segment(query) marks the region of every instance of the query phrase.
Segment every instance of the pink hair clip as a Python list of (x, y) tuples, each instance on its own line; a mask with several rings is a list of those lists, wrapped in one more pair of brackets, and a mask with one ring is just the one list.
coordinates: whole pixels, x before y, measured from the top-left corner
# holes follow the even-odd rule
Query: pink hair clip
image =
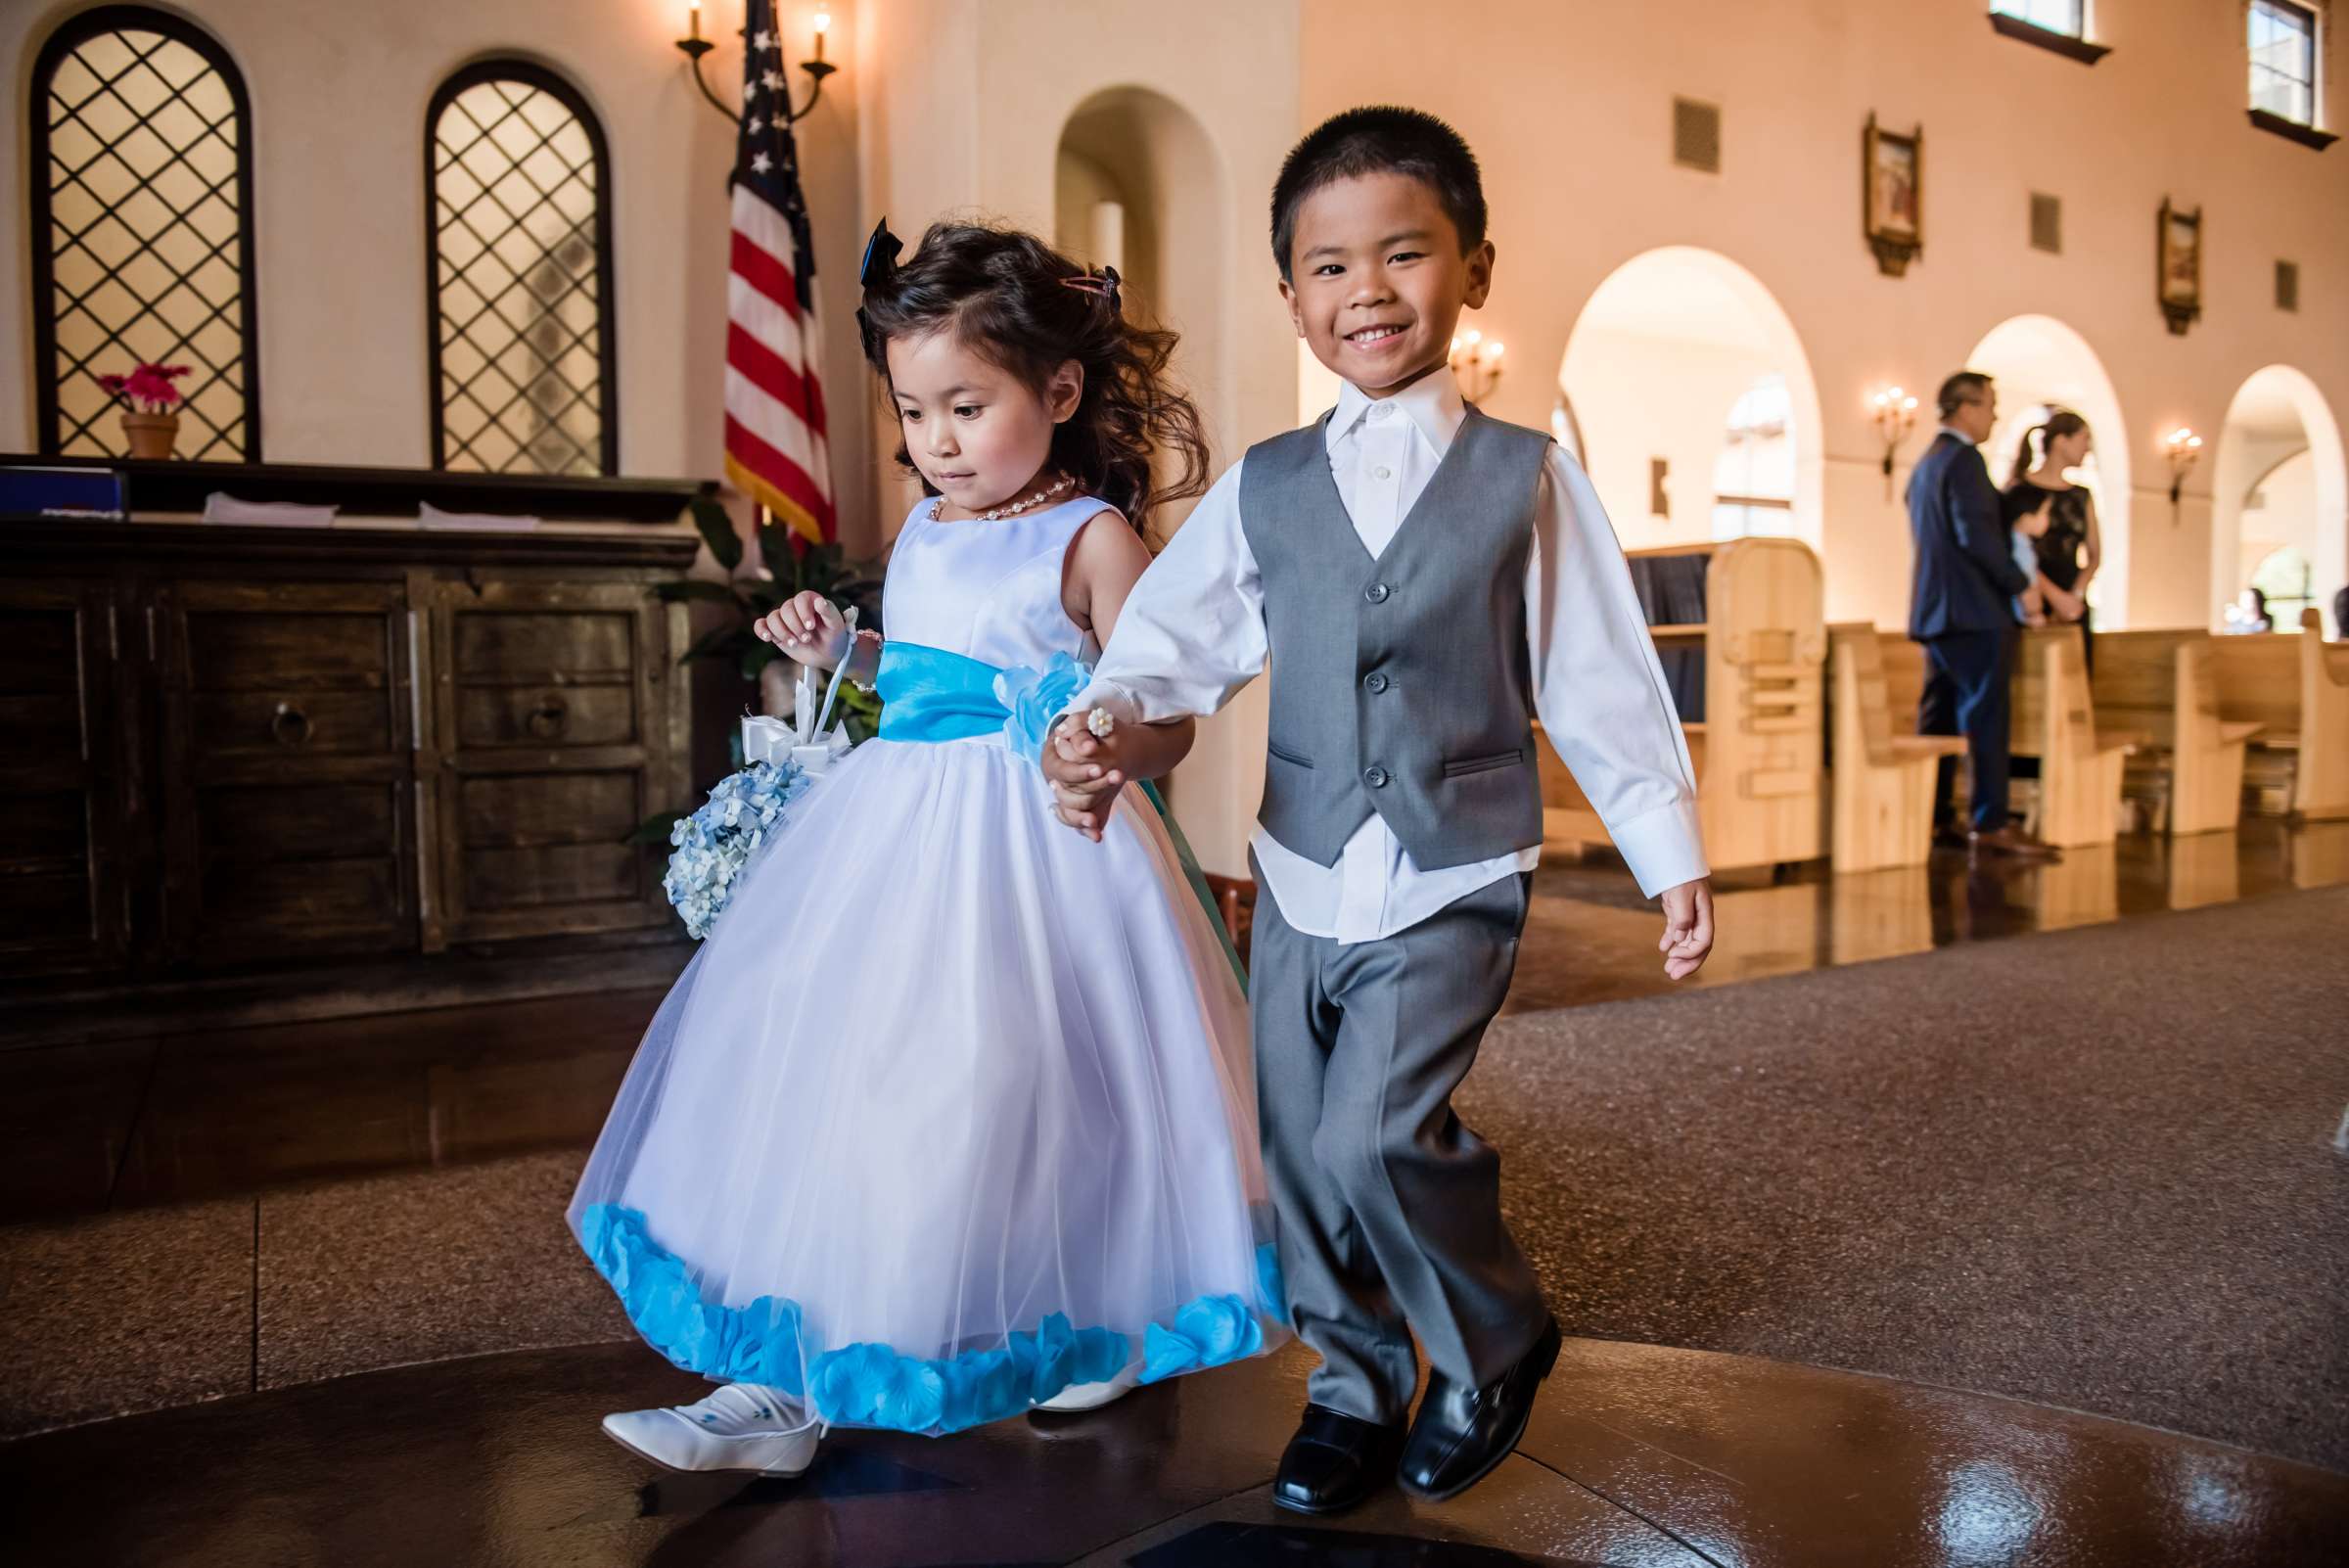
[(1099, 296), (1107, 300), (1113, 311), (1122, 311), (1122, 280), (1115, 267), (1105, 265), (1098, 276), (1089, 273), (1080, 276), (1061, 279), (1064, 286)]

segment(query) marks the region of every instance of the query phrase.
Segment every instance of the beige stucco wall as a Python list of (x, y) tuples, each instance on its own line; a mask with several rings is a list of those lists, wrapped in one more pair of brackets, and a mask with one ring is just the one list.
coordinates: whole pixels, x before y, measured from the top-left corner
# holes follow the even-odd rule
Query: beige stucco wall
[[(638, 0), (430, 0), (359, 10), (306, 0), (197, 0), (174, 8), (218, 38), (241, 69), (251, 99), (264, 454), (270, 461), (420, 466), (430, 461), (424, 115), (435, 87), (458, 68), (488, 55), (519, 56), (550, 67), (576, 85), (601, 117), (611, 152), (621, 466), (633, 475), (714, 477), (719, 473), (729, 126), (696, 93), (671, 41), (684, 32), (685, 7)], [(24, 137), (33, 55), (59, 21), (85, 7), (14, 1), (0, 8), (0, 54), (13, 86), (0, 177), (0, 208), (14, 217), (0, 262), (0, 444), (25, 450), (34, 443)], [(823, 273), (837, 281), (852, 273), (859, 240), (854, 141), (857, 73), (836, 74), (801, 136)], [(739, 90), (738, 9), (713, 4), (708, 31), (727, 43), (710, 62), (714, 82), (730, 101)], [(836, 398), (834, 439), (852, 452), (868, 442), (865, 398)], [(833, 307), (827, 348), (848, 375), (855, 375), (852, 300)], [(844, 531), (873, 541), (869, 494), (851, 494)], [(785, 5), (786, 25), (804, 53), (812, 6)], [(835, 45), (853, 48), (854, 4), (835, 5)]]
[[(1547, 420), (1555, 367), (1584, 300), (1628, 256), (1670, 243), (1722, 251), (1764, 281), (1801, 334), (1819, 389), (1825, 427), (1824, 560), (1830, 617), (1901, 621), (1907, 606), (1909, 552), (1899, 504), (1887, 501), (1864, 396), (1886, 383), (1928, 389), (2001, 320), (2036, 311), (2067, 321), (2095, 347), (2119, 395), (2133, 474), (2138, 521), (2127, 594), (2137, 624), (2198, 623), (2206, 616), (2210, 464), (2196, 471), (2173, 527), (2158, 435), (2183, 424), (2215, 437), (2234, 390), (2256, 367), (2279, 360), (2305, 369), (2336, 411), (2349, 407), (2349, 154), (2313, 152), (2248, 126), (2240, 6), (2204, 0), (2138, 0), (2096, 7), (2098, 37), (2114, 51), (2093, 69), (1993, 33), (1981, 4), (1822, 0), (1769, 6), (1695, 0), (1664, 10), (1633, 0), (1485, 7), (1467, 28), (1456, 13), (1407, 0), (1303, 0), (1304, 118), (1378, 99), (1407, 102), (1452, 119), (1483, 159), (1500, 261), (1483, 326), (1506, 339), (1514, 369), (1494, 411), (1538, 427)], [(1860, 135), (1870, 111), (1893, 129), (1924, 125), (1924, 254), (1904, 279), (1881, 277), (1860, 231)], [(2205, 317), (2186, 339), (2169, 336), (2152, 297), (2154, 216), (2164, 197), (2205, 210)], [(1671, 163), (1671, 100), (1676, 93), (1723, 106), (1724, 172), (1709, 176)], [(2063, 198), (2065, 254), (2050, 256), (2027, 246), (2027, 196), (2036, 189)], [(2271, 269), (2279, 256), (2302, 265), (2301, 312), (2274, 309)], [(2337, 127), (2349, 107), (2334, 84), (2326, 118)]]
[[(1627, 259), (1668, 245), (1718, 251), (1760, 281), (1799, 336), (1821, 410), (1820, 538), (1831, 617), (1902, 621), (1910, 559), (1900, 505), (1887, 497), (1864, 397), (1890, 382), (1925, 390), (2009, 317), (2046, 314), (2077, 331), (2113, 386), (2132, 490), (2121, 600), (2133, 624), (2200, 623), (2213, 602), (2212, 460), (2193, 472), (2173, 520), (2159, 436), (2187, 424), (2216, 440), (2233, 392), (2259, 366), (2295, 365), (2338, 415), (2349, 414), (2349, 148), (2317, 154), (2246, 124), (2241, 9), (2234, 0), (2136, 0), (2097, 7), (2097, 34), (2114, 52), (2092, 69), (1994, 34), (1981, 4), (1815, 0), (1760, 7), (1732, 0), (1499, 0), (1470, 13), (1412, 0), (839, 0), (831, 55), (844, 65), (801, 137), (823, 269), (843, 535), (859, 551), (879, 547), (910, 502), (854, 356), (852, 272), (865, 231), (884, 212), (904, 235), (944, 210), (975, 210), (1052, 232), (1061, 142), (1072, 115), (1104, 93), (1142, 96), (1166, 211), (1132, 215), (1130, 232), (1179, 235), (1156, 309), (1188, 336), (1184, 364), (1223, 460), (1298, 417), (1300, 364), (1265, 249), (1265, 199), (1285, 147), (1323, 115), (1365, 101), (1406, 101), (1451, 119), (1483, 158), (1499, 255), (1497, 293), (1479, 324), (1508, 342), (1511, 372), (1490, 403), (1502, 416), (1545, 427), (1569, 335), (1593, 289)], [(684, 0), (417, 0), (366, 14), (294, 0), (189, 0), (241, 65), (253, 96), (267, 455), (281, 461), (419, 464), (427, 457), (422, 115), (435, 84), (469, 60), (511, 49), (565, 72), (601, 114), (613, 148), (622, 450), (626, 473), (717, 473), (728, 126), (695, 93), (669, 41), (682, 29)], [(1858, 143), (1870, 111), (1895, 129), (1924, 124), (1924, 255), (1905, 279), (1881, 277), (1860, 232)], [(1175, 791), (1210, 868), (1240, 871), (1264, 722), (1253, 696), (1211, 728)], [(2205, 210), (2205, 318), (2185, 338), (2166, 332), (2151, 291), (2154, 214), (2164, 197)], [(0, 443), (32, 441), (25, 230), (19, 219), (0, 262)], [(23, 134), (32, 48), (72, 6), (18, 0), (0, 9), (0, 53), (16, 90), (0, 170), (0, 211), (24, 212)], [(1674, 167), (1668, 143), (1675, 93), (1723, 106), (1724, 173)], [(2063, 198), (2065, 254), (2051, 257), (2026, 245), (2031, 191)], [(714, 76), (731, 96), (733, 4), (713, 0)], [(2271, 270), (2280, 256), (2301, 265), (2301, 311), (2274, 308)], [(791, 0), (783, 26), (802, 53), (813, 5)], [(2349, 109), (2335, 84), (2324, 117), (2337, 127)]]

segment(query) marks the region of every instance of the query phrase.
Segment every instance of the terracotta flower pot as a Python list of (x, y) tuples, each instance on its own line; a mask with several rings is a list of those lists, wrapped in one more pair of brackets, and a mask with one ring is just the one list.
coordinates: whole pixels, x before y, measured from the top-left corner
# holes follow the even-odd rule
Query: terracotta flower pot
[(179, 422), (179, 415), (127, 412), (120, 416), (121, 424), (129, 443), (133, 459), (167, 460), (171, 458)]

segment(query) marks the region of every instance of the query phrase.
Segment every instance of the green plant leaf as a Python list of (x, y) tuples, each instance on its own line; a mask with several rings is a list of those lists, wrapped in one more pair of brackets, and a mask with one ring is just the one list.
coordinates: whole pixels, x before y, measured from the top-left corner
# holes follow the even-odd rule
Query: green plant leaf
[(738, 644), (746, 641), (757, 642), (740, 625), (713, 629), (695, 640), (677, 662), (681, 665), (698, 658), (721, 658), (732, 659), (738, 657)]
[(765, 667), (781, 656), (778, 649), (756, 637), (749, 639), (741, 654), (741, 670), (746, 679), (757, 680)]
[(763, 563), (773, 577), (773, 587), (786, 600), (800, 589), (800, 560), (791, 542), (793, 534), (785, 525), (771, 525), (760, 530), (758, 541)]
[(696, 527), (717, 563), (730, 575), (739, 568), (742, 558), (742, 543), (734, 530), (732, 519), (721, 504), (712, 495), (696, 494), (688, 505)]
[(657, 583), (656, 592), (665, 602), (678, 602), (695, 600), (727, 603), (740, 608), (742, 601), (733, 588), (727, 584), (707, 579), (685, 579)]
[(622, 839), (622, 844), (648, 846), (668, 846), (673, 826), (688, 814), (684, 812), (668, 812), (649, 817)]

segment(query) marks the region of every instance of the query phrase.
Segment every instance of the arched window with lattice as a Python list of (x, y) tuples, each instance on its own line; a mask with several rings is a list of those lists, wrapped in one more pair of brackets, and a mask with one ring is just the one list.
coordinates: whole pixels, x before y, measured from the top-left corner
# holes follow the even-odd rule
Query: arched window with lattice
[(185, 365), (176, 456), (207, 461), (255, 461), (261, 456), (250, 145), (251, 109), (241, 74), (221, 43), (184, 19), (144, 6), (104, 6), (69, 18), (49, 36), (34, 62), (28, 129), (38, 446), (46, 454), (93, 456), (126, 455), (119, 405), (98, 379), (146, 363)]
[(608, 153), (602, 129), (578, 91), (549, 70), (523, 61), (487, 61), (468, 68), (442, 84), (429, 108), (427, 144), (433, 317), (431, 355), (433, 461), (442, 469), (566, 475), (613, 474), (618, 471)]

